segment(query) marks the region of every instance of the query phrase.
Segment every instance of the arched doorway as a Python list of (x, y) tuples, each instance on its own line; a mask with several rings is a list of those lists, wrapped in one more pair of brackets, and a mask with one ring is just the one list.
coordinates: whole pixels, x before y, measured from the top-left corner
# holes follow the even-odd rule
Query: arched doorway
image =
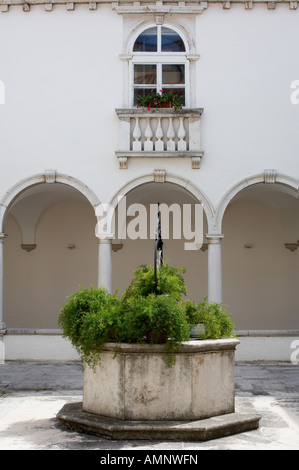
[(80, 182), (63, 176), (53, 175), (53, 179), (37, 178), (20, 183), (6, 197), (7, 206), (3, 223), (3, 231), (7, 236), (4, 243), (4, 275), (3, 316), (8, 332), (12, 329), (30, 330), (34, 329), (57, 330), (59, 310), (65, 302), (67, 296), (79, 288), (79, 285), (97, 284), (97, 241), (94, 235), (96, 221), (94, 209), (90, 202), (98, 203), (96, 199)]
[(298, 257), (299, 253), (297, 249), (299, 237), (299, 203), (293, 188), (279, 183), (267, 184), (259, 182), (246, 187), (238, 192), (229, 202), (225, 210), (222, 229), (225, 236), (222, 243), (223, 265), (223, 298), (225, 303), (229, 305), (237, 330), (274, 331), (283, 331), (298, 330), (299, 319), (298, 314), (299, 293), (297, 288), (299, 271)]
[[(160, 203), (161, 212), (162, 232), (163, 236), (163, 223), (169, 223), (167, 238), (163, 237), (163, 252), (164, 260), (173, 266), (181, 266), (186, 269), (185, 277), (188, 297), (198, 301), (207, 295), (208, 291), (207, 280), (207, 266), (208, 262), (206, 250), (206, 242), (204, 238), (204, 245), (199, 249), (188, 249), (185, 244), (193, 240), (188, 240), (183, 236), (184, 224), (189, 221), (184, 220), (184, 206), (190, 207), (191, 219), (190, 229), (194, 232), (197, 221), (197, 230), (205, 234), (207, 231), (209, 212), (206, 199), (203, 203), (204, 211), (201, 206), (203, 217), (201, 226), (198, 218), (196, 222), (195, 207), (201, 203), (199, 191), (191, 188), (184, 184), (179, 184), (172, 179), (166, 180), (162, 183), (158, 183), (148, 178), (141, 181), (136, 181), (120, 192), (118, 196), (125, 198), (125, 206), (123, 201), (117, 205), (117, 196), (112, 203), (115, 207), (116, 232), (120, 235), (119, 239), (112, 242), (112, 256), (113, 290), (117, 290), (121, 293), (131, 281), (133, 272), (141, 264), (154, 264), (154, 242), (157, 217), (157, 203)], [(144, 213), (146, 218), (146, 227), (141, 227), (139, 223)], [(119, 211), (126, 209), (126, 218), (119, 217)], [(123, 225), (119, 231), (118, 220), (123, 220)], [(176, 218), (176, 214), (180, 215), (179, 223)], [(166, 210), (163, 215), (162, 205)], [(178, 212), (174, 212), (178, 208)]]

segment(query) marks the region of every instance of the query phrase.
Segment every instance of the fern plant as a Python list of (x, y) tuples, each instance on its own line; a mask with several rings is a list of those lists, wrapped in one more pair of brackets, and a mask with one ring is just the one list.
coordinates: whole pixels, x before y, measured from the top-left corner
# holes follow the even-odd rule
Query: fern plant
[(58, 321), (63, 330), (63, 335), (70, 340), (78, 352), (85, 362), (91, 365), (100, 361), (100, 356), (103, 345), (107, 342), (116, 337), (119, 327), (119, 320), (120, 300), (118, 296), (109, 294), (107, 290), (103, 288), (96, 288), (93, 285), (89, 288), (82, 288), (77, 292), (68, 297), (68, 301), (61, 310)]
[[(186, 294), (186, 290), (185, 281), (183, 275), (185, 273), (185, 269), (181, 267), (172, 267), (167, 264), (163, 264), (157, 272), (157, 291), (158, 295), (167, 294), (171, 296), (178, 301)], [(135, 274), (130, 284), (124, 292), (123, 298), (126, 299), (138, 296), (142, 296), (144, 297), (149, 295), (155, 293), (155, 279), (154, 268), (149, 265), (142, 265), (132, 274)]]
[(148, 265), (140, 266), (134, 273), (133, 279), (122, 296), (112, 295), (104, 288), (82, 288), (70, 296), (67, 302), (61, 310), (59, 317), (59, 324), (63, 330), (63, 335), (70, 340), (86, 363), (93, 367), (100, 362), (104, 343), (115, 341), (117, 351), (117, 343), (137, 343), (164, 344), (166, 362), (170, 367), (175, 361), (175, 351), (182, 346), (182, 342), (190, 340), (189, 325), (202, 322), (205, 326), (205, 332), (201, 339), (209, 338), (214, 339), (232, 336), (234, 327), (230, 317), (223, 305), (215, 303), (208, 303), (207, 298), (197, 304), (190, 300), (185, 300), (186, 290), (183, 274), (185, 270), (181, 267), (175, 268), (165, 264), (158, 271), (158, 285), (156, 291), (155, 284), (154, 268)]
[(192, 326), (202, 322), (205, 331), (200, 334), (201, 339), (218, 339), (226, 337), (234, 337), (234, 325), (232, 321), (231, 316), (223, 304), (215, 302), (208, 302), (207, 298), (205, 298), (199, 303), (197, 304), (190, 300), (185, 301), (185, 311), (188, 324)]

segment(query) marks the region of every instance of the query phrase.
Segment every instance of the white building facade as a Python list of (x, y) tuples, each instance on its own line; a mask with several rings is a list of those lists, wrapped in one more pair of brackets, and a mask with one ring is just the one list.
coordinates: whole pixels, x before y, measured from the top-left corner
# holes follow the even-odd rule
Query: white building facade
[[(293, 360), (299, 347), (299, 248), (298, 156), (299, 142), (299, 54), (296, 46), (299, 42), (299, 9), (295, 1), (177, 1), (46, 1), (0, 0), (0, 162), (0, 359), (57, 360), (77, 359), (76, 351), (62, 337), (58, 324), (59, 311), (69, 295), (81, 286), (104, 285), (110, 292), (124, 290), (138, 264), (153, 263), (153, 240), (145, 234), (127, 237), (127, 230), (134, 217), (134, 209), (159, 203), (189, 207), (193, 215), (197, 204), (203, 208), (203, 244), (201, 249), (186, 249), (185, 240), (172, 231), (164, 243), (164, 257), (173, 265), (186, 267), (187, 296), (198, 302), (207, 296), (228, 306), (240, 340), (236, 355), (238, 360)], [(136, 95), (150, 89), (173, 89), (185, 96), (183, 110), (136, 108)], [(103, 231), (103, 209), (111, 207), (119, 226), (108, 223)], [(126, 203), (125, 220), (119, 218), (121, 201)]]

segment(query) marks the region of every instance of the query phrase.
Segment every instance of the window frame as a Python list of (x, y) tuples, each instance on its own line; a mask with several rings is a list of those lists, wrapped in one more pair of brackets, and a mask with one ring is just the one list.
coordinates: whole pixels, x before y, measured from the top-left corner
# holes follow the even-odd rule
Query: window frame
[[(173, 84), (165, 85), (163, 89), (181, 88), (185, 90), (185, 103), (184, 108), (190, 107), (190, 80), (189, 61), (187, 57), (189, 50), (187, 41), (179, 30), (171, 25), (167, 24), (159, 25), (153, 24), (149, 24), (137, 32), (132, 41), (131, 46), (131, 52), (132, 56), (130, 61), (129, 76), (129, 101), (134, 108), (134, 90), (137, 88), (148, 88), (144, 84), (139, 86), (134, 83), (134, 64), (146, 65), (150, 65), (152, 64), (157, 66), (157, 80), (156, 89), (158, 93), (162, 87), (162, 64), (184, 65), (185, 71), (185, 84)], [(185, 51), (181, 52), (161, 52), (161, 33), (162, 27), (170, 29), (180, 36), (185, 46)], [(157, 27), (157, 52), (153, 52), (133, 51), (134, 45), (139, 35), (151, 27)], [(149, 84), (149, 89), (155, 89), (155, 85), (151, 86)]]

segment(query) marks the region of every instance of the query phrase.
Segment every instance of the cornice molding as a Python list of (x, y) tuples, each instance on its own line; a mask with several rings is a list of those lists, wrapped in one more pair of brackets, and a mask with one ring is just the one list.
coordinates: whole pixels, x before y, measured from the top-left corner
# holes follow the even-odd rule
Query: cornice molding
[(97, 0), (93, 1), (87, 0), (75, 0), (71, 1), (65, 0), (0, 0), (0, 9), (3, 13), (8, 12), (10, 7), (17, 6), (22, 6), (24, 12), (29, 12), (32, 6), (43, 6), (47, 12), (53, 11), (55, 5), (65, 5), (67, 11), (74, 11), (76, 5), (84, 5), (88, 6), (89, 10), (95, 10), (102, 5), (110, 5), (113, 10), (122, 15), (138, 14), (147, 15), (188, 14), (200, 14), (212, 4), (217, 4), (225, 10), (229, 10), (233, 4), (243, 5), (246, 11), (253, 9), (255, 4), (263, 4), (269, 10), (274, 10), (277, 5), (285, 4), (288, 5), (290, 10), (296, 10), (298, 6), (298, 1), (282, 0), (233, 0), (227, 1), (215, 0), (199, 1), (201, 0), (169, 1), (160, 0), (156, 1), (142, 0), (137, 1), (131, 0)]

